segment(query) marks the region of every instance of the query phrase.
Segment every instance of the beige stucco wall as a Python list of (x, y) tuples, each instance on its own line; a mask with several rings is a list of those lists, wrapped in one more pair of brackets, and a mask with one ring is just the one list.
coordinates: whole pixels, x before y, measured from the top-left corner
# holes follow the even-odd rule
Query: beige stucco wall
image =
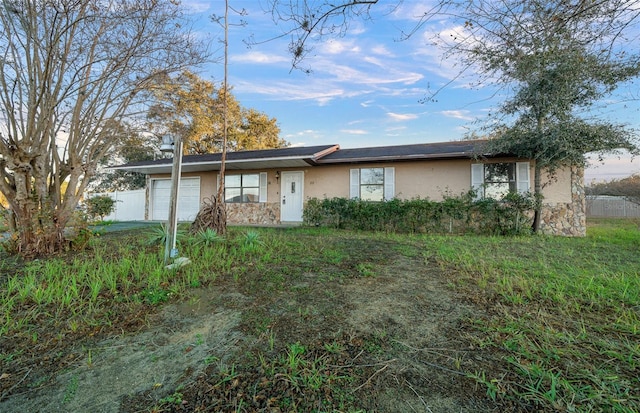
[[(302, 171), (304, 175), (304, 198), (318, 198), (349, 197), (349, 173), (352, 168), (395, 167), (395, 194), (398, 199), (428, 198), (432, 200), (441, 200), (444, 194), (458, 195), (469, 190), (471, 186), (471, 164), (476, 162), (469, 160), (448, 160), (446, 161), (432, 161), (393, 163), (376, 163), (355, 165), (335, 165), (300, 168), (280, 169), (279, 172), (292, 171)], [(559, 170), (554, 179), (543, 177), (545, 203), (562, 203), (571, 202), (571, 173), (569, 169)], [(183, 177), (200, 176), (200, 193), (201, 203), (215, 194), (217, 190), (217, 171), (184, 173)], [(278, 202), (280, 198), (280, 182), (276, 178), (276, 170), (267, 170), (267, 202)], [(533, 192), (534, 168), (532, 163), (530, 170), (530, 188)], [(152, 175), (150, 179), (170, 178), (169, 174)], [(252, 170), (234, 171), (228, 174), (264, 172)], [(501, 162), (512, 162), (516, 159), (505, 159)]]
[(355, 165), (341, 165), (321, 166), (308, 169), (305, 175), (305, 198), (316, 198), (349, 197), (349, 185), (350, 169), (357, 168), (395, 167), (395, 196), (400, 199), (427, 198), (434, 200), (442, 199), (442, 195), (447, 191), (457, 194), (468, 191), (470, 187), (470, 161), (466, 160), (455, 161), (438, 161), (414, 163), (375, 163)]
[[(555, 204), (572, 202), (572, 191), (571, 168), (565, 168), (556, 172), (555, 177), (550, 177), (546, 174), (542, 175), (541, 183), (543, 187), (544, 203)], [(534, 173), (532, 168), (530, 173), (531, 177), (531, 190), (533, 193), (533, 179)]]
[[(238, 204), (231, 205), (230, 223), (256, 223), (279, 224), (281, 180), (276, 178), (276, 172), (299, 171), (304, 172), (304, 199), (317, 198), (349, 197), (349, 186), (350, 168), (395, 167), (395, 196), (400, 199), (425, 198), (437, 201), (442, 199), (444, 194), (459, 195), (468, 191), (471, 186), (471, 164), (478, 162), (467, 159), (460, 160), (447, 160), (364, 164), (352, 165), (333, 165), (271, 170), (232, 170), (228, 174), (267, 172), (267, 203), (261, 206)], [(544, 204), (563, 212), (576, 202), (575, 191), (572, 186), (572, 177), (570, 169), (559, 171), (551, 181), (547, 176), (543, 177)], [(200, 176), (200, 192), (201, 204), (217, 192), (217, 171), (195, 173), (184, 173), (183, 177)], [(530, 164), (530, 190), (533, 191), (534, 164)], [(516, 162), (515, 158), (493, 160), (489, 162)], [(169, 178), (169, 174), (151, 176), (152, 179)]]
[[(355, 165), (336, 165), (315, 167), (306, 169), (305, 174), (305, 198), (316, 198), (349, 197), (349, 170), (354, 168), (395, 167), (395, 197), (401, 199), (426, 198), (437, 201), (442, 200), (444, 194), (457, 195), (465, 193), (471, 188), (471, 164), (478, 161), (466, 160), (446, 160), (444, 161), (435, 161), (384, 163), (376, 163)], [(558, 171), (556, 178), (550, 181), (548, 177), (543, 177), (545, 202), (553, 204), (571, 202), (571, 175), (569, 169)], [(533, 193), (534, 164), (530, 164), (530, 189)], [(500, 162), (516, 162), (516, 159), (501, 159)]]

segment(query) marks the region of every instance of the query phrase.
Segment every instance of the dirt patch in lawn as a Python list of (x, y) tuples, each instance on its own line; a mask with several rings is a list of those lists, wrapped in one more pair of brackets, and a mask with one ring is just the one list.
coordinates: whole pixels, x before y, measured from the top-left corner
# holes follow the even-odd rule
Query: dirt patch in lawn
[(204, 365), (210, 354), (215, 352), (225, 357), (233, 357), (233, 349), (241, 334), (236, 330), (241, 316), (237, 311), (220, 311), (198, 316), (182, 313), (177, 305), (171, 305), (150, 319), (151, 327), (137, 334), (125, 334), (83, 348), (81, 356), (57, 374), (54, 380), (45, 386), (30, 390), (26, 389), (0, 404), (1, 411), (41, 412), (120, 412), (123, 396), (149, 389), (154, 389), (161, 396), (179, 383), (190, 380)]
[[(389, 241), (354, 236), (337, 242), (332, 253), (326, 251), (324, 263), (299, 273), (295, 264), (280, 262), (245, 273), (240, 280), (226, 275), (205, 288), (190, 290), (188, 297), (146, 317), (146, 326), (135, 331), (120, 330), (114, 337), (91, 341), (78, 339), (57, 351), (76, 356), (61, 369), (31, 367), (20, 380), (14, 380), (9, 396), (0, 402), (0, 411), (44, 412), (235, 411), (315, 411), (360, 409), (382, 412), (458, 412), (501, 411), (465, 373), (482, 361), (482, 353), (465, 342), (458, 327), (478, 310), (449, 288), (448, 275), (424, 258), (417, 245), (402, 245)], [(37, 382), (44, 374), (50, 375), (44, 386)]]

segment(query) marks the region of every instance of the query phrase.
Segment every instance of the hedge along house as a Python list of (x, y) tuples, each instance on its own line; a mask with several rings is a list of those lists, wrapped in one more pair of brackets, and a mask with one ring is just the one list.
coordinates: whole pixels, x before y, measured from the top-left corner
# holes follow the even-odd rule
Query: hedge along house
[[(231, 152), (226, 155), (225, 197), (228, 223), (270, 225), (301, 222), (305, 200), (312, 198), (358, 198), (370, 201), (421, 198), (440, 200), (444, 194), (462, 194), (474, 188), (480, 197), (498, 197), (509, 191), (529, 192), (533, 190), (534, 161), (507, 156), (479, 156), (479, 149), (484, 141), (449, 142), (349, 149), (340, 149), (339, 145), (331, 145)], [(543, 179), (547, 183), (543, 189), (544, 201), (541, 228), (543, 233), (556, 235), (585, 236), (586, 224), (583, 171), (575, 168), (567, 168), (558, 171), (553, 180)], [(204, 201), (217, 193), (222, 154), (183, 155), (178, 211), (179, 219), (185, 221), (193, 220)], [(166, 220), (169, 210), (171, 158), (125, 164), (113, 168), (147, 174), (147, 199), (145, 217), (149, 220)]]

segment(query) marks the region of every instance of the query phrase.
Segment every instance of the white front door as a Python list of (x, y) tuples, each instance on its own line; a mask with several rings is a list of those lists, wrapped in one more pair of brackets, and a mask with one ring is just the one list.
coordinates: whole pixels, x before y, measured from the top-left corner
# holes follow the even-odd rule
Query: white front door
[(282, 172), (281, 177), (281, 222), (301, 222), (303, 214), (303, 172)]

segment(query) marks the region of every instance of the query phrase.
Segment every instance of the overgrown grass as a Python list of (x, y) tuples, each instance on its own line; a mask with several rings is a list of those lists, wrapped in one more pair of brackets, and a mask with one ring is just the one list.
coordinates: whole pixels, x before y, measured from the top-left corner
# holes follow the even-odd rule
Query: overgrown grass
[(472, 376), (485, 385), (489, 396), (526, 402), (544, 411), (597, 411), (638, 412), (640, 407), (640, 232), (634, 222), (603, 220), (590, 222), (587, 238), (529, 237), (525, 238), (427, 237), (425, 255), (452, 272), (451, 280), (477, 302), (487, 306), (487, 315), (469, 321), (468, 339), (478, 347), (498, 350), (502, 360), (496, 360), (494, 376), (490, 377), (483, 371), (471, 372)]
[[(174, 272), (163, 268), (163, 248), (149, 243), (149, 238), (162, 239), (161, 231), (110, 234), (92, 240), (85, 254), (26, 262), (0, 261), (0, 343), (40, 344), (44, 332), (52, 335), (48, 340), (62, 340), (66, 334), (96, 331), (143, 308), (188, 296), (189, 289), (203, 287), (226, 276), (252, 291), (268, 292), (285, 289), (312, 271), (322, 280), (339, 280), (345, 277), (378, 278), (376, 252), (365, 248), (371, 240), (384, 240), (399, 255), (416, 258), (422, 255), (426, 266), (439, 266), (447, 275), (450, 286), (480, 309), (460, 327), (462, 338), (470, 346), (489, 355), (465, 371), (468, 377), (486, 388), (487, 395), (498, 401), (512, 401), (531, 410), (590, 412), (595, 411), (640, 412), (640, 232), (636, 221), (600, 220), (590, 222), (586, 238), (405, 235), (341, 231), (323, 228), (257, 229), (232, 228), (224, 239), (213, 234), (180, 238), (180, 254), (189, 257), (193, 263)], [(282, 344), (279, 352), (272, 340), (264, 343), (265, 351), (253, 350), (251, 362), (242, 366), (266, 372), (291, 394), (307, 394), (308, 400), (289, 400), (301, 409), (316, 403), (321, 392), (331, 392), (331, 397), (347, 407), (354, 402), (339, 390), (353, 379), (327, 367), (336, 343), (313, 346), (309, 343)], [(219, 387), (232, 395), (235, 377), (251, 378), (249, 371), (218, 368)], [(247, 316), (259, 335), (268, 331), (271, 315), (254, 312)], [(11, 363), (20, 358), (22, 348), (0, 345), (0, 363)], [(292, 309), (302, 318), (311, 317), (303, 307)], [(306, 291), (303, 281), (291, 293)]]
[(185, 293), (188, 288), (199, 287), (214, 280), (219, 276), (233, 272), (235, 277), (240, 277), (244, 267), (240, 263), (247, 261), (247, 257), (264, 250), (258, 260), (268, 259), (270, 254), (257, 232), (238, 229), (230, 233), (237, 240), (225, 243), (223, 239), (210, 234), (188, 238), (185, 231), (180, 231), (181, 253), (188, 257), (193, 257), (192, 264), (177, 271), (169, 271), (163, 267), (162, 228), (158, 227), (145, 232), (111, 235), (120, 239), (116, 242), (109, 238), (90, 240), (91, 248), (81, 255), (58, 257), (42, 260), (33, 260), (20, 265), (11, 266), (8, 261), (3, 261), (0, 270), (4, 273), (0, 279), (0, 338), (7, 335), (22, 334), (41, 324), (43, 319), (49, 319), (52, 324), (60, 324), (63, 320), (74, 331), (85, 328), (110, 325), (111, 306), (115, 303), (130, 307), (133, 312), (136, 306), (146, 304), (158, 304)]

